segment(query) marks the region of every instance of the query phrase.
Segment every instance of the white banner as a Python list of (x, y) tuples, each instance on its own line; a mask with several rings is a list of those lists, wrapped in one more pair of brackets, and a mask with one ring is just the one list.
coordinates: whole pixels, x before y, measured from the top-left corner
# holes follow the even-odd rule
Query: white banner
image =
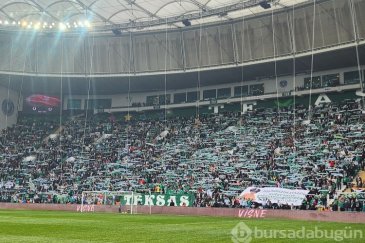
[(254, 202), (261, 203), (265, 202), (269, 200), (273, 203), (284, 204), (296, 206), (300, 206), (305, 198), (309, 191), (307, 190), (299, 190), (295, 189), (295, 190), (281, 188), (273, 187), (258, 188), (256, 187), (249, 187), (241, 193), (240, 197), (253, 200)]

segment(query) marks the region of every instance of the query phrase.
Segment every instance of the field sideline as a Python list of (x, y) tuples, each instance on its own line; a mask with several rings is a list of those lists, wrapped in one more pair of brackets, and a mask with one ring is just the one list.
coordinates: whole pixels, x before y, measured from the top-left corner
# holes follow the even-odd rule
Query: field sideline
[[(295, 230), (300, 230), (303, 226), (309, 229), (314, 229), (315, 226), (322, 230), (332, 230), (336, 229), (341, 230), (351, 226), (351, 229), (361, 230), (365, 238), (365, 224), (352, 224), (309, 221), (303, 221), (264, 219), (247, 219), (198, 216), (143, 215), (134, 215), (103, 213), (84, 213), (45, 211), (0, 210), (0, 242), (232, 242), (231, 237), (231, 231), (238, 223), (243, 222), (251, 228), (257, 227), (258, 229)], [(333, 239), (267, 239), (252, 239), (253, 242), (334, 242)], [(346, 239), (342, 242), (364, 242), (364, 239)]]

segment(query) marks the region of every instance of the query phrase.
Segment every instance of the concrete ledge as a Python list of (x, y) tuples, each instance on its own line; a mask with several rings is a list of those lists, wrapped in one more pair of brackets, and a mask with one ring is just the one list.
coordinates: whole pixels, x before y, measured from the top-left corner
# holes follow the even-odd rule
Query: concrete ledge
[[(365, 212), (338, 212), (322, 211), (288, 210), (267, 210), (253, 209), (209, 208), (183, 207), (176, 207), (154, 206), (136, 206), (132, 209), (139, 214), (149, 214), (151, 209), (151, 214), (181, 215), (212, 216), (222, 217), (255, 218), (271, 218), (296, 220), (317, 221), (352, 223), (365, 223)], [(81, 205), (53, 204), (27, 204), (5, 203), (0, 203), (0, 209), (3, 210), (9, 209), (20, 210), (33, 210), (56, 211), (67, 211), (80, 212), (81, 210)], [(84, 205), (82, 211), (87, 212), (98, 212), (119, 213), (119, 206), (101, 205)], [(121, 210), (125, 212), (131, 208), (123, 205)]]

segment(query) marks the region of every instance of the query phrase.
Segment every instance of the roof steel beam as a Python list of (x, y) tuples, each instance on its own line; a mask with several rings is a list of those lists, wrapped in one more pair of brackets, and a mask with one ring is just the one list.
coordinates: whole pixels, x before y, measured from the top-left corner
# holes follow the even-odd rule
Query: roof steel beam
[(56, 21), (59, 21), (59, 19), (55, 16), (52, 14), (46, 9), (40, 5), (35, 1), (33, 0), (29, 0), (43, 13), (44, 13)]
[[(212, 9), (206, 5), (210, 2), (205, 3), (207, 4), (202, 4), (199, 2), (195, 0), (190, 0), (193, 4), (199, 7), (203, 12), (208, 10), (208, 11)], [(228, 20), (231, 20), (231, 18), (229, 18), (229, 17), (224, 14), (226, 13), (223, 13), (220, 15)]]
[(83, 9), (90, 12), (94, 15), (98, 17), (103, 21), (106, 23), (109, 23), (111, 25), (115, 25), (115, 23), (109, 20), (100, 14), (93, 10), (88, 6), (83, 3), (83, 2), (79, 0), (75, 0)]
[[(174, 24), (175, 23), (177, 22), (169, 22), (168, 23), (167, 18), (163, 18), (151, 12), (134, 1), (128, 0), (123, 0), (126, 1), (128, 4), (136, 6), (138, 8), (144, 12), (144, 13), (153, 18), (155, 18), (163, 21), (162, 25), (164, 23), (174, 25), (176, 27), (180, 27)], [(143, 28), (141, 25), (140, 28)]]
[[(139, 22), (132, 21), (127, 23), (119, 24), (115, 24), (108, 26), (108, 25), (100, 27), (95, 27), (94, 30), (99, 30), (101, 31), (111, 29), (131, 29), (135, 28), (139, 29), (166, 24), (172, 24), (180, 22), (186, 19), (192, 20), (196, 20), (202, 18), (213, 16), (221, 16), (227, 13), (253, 7), (258, 5), (263, 2), (265, 2), (268, 0), (247, 0), (247, 1), (225, 6), (219, 8), (211, 9), (204, 11), (195, 12), (172, 17), (164, 18), (159, 17), (155, 15), (157, 19), (145, 21), (137, 21)], [(136, 3), (130, 0), (126, 0), (130, 4), (134, 4), (136, 7)]]

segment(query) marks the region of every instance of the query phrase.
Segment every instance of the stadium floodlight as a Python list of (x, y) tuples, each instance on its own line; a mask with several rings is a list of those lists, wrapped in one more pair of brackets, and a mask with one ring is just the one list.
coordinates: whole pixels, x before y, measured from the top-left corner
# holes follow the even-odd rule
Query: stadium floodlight
[(187, 26), (191, 26), (191, 22), (187, 19), (183, 19), (185, 20), (182, 20), (182, 23), (185, 25), (183, 26), (189, 27)]
[(112, 29), (112, 33), (117, 36), (120, 36), (122, 33), (120, 29)]
[(59, 22), (59, 30), (62, 31), (66, 30), (66, 28), (67, 28), (65, 24), (61, 22), (60, 24)]
[(264, 2), (260, 2), (259, 4), (263, 9), (267, 9), (271, 8), (271, 4), (267, 1), (262, 1)]
[(34, 29), (37, 30), (41, 29), (40, 28), (40, 23), (38, 23), (34, 25)]
[(54, 27), (58, 27), (59, 31), (67, 31), (67, 29), (89, 28), (93, 27), (92, 26), (91, 24), (92, 23), (87, 20), (78, 20), (71, 22), (46, 22), (40, 21), (22, 20), (9, 20), (4, 19), (0, 20), (0, 25), (13, 26), (17, 26), (18, 28), (29, 29), (37, 30), (46, 29), (53, 29)]
[(84, 23), (85, 27), (89, 27), (87, 28), (91, 27), (91, 25), (89, 21), (87, 20), (85, 20)]

